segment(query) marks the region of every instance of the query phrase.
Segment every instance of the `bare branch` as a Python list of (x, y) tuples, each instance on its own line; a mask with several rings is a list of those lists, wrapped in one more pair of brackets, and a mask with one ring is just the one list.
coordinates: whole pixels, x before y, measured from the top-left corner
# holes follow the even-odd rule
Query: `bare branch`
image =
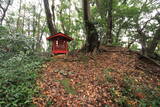
[(145, 22), (143, 28), (142, 26), (141, 31), (143, 31), (146, 27), (149, 22), (154, 19), (154, 17), (150, 19)]
[(8, 1), (7, 5), (5, 9), (0, 3), (0, 7), (3, 11), (3, 14), (1, 19), (0, 20), (0, 25), (2, 25), (2, 23), (6, 15), (6, 13), (8, 9), (11, 2), (11, 0), (9, 0), (9, 3)]

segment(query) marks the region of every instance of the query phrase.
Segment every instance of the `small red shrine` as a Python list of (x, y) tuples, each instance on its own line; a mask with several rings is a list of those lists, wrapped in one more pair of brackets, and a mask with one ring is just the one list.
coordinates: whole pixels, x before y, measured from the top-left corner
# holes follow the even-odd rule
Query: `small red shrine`
[(51, 36), (46, 39), (52, 41), (52, 52), (53, 54), (57, 54), (61, 53), (66, 54), (68, 53), (68, 42), (72, 41), (74, 39), (65, 34), (61, 33), (57, 33), (57, 34)]

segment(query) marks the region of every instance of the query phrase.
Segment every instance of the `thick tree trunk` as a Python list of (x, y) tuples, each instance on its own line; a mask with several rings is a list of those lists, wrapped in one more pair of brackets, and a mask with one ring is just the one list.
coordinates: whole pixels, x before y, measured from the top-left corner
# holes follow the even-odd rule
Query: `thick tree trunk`
[(147, 55), (152, 57), (153, 55), (154, 57), (154, 53), (158, 44), (160, 41), (160, 13), (157, 13), (155, 17), (155, 18), (157, 21), (159, 25), (157, 30), (156, 31), (156, 32), (152, 41), (148, 47), (147, 51)]
[(147, 53), (146, 40), (147, 40), (146, 35), (142, 30), (143, 29), (137, 28), (137, 31), (139, 35), (140, 42), (142, 49), (142, 53), (143, 55), (147, 55)]
[[(56, 34), (56, 30), (54, 24), (53, 26), (53, 21), (51, 12), (50, 11), (49, 4), (48, 0), (43, 0), (44, 2), (45, 11), (46, 15), (47, 22), (50, 33), (52, 35)], [(52, 11), (53, 11), (53, 10), (52, 9)]]
[(147, 55), (149, 56), (153, 56), (154, 52), (155, 51), (158, 44), (160, 40), (160, 25), (159, 28), (158, 28), (152, 41), (147, 50)]
[(139, 41), (141, 45), (142, 49), (141, 50), (142, 54), (146, 56), (147, 54), (147, 45), (146, 40), (147, 42), (147, 37), (144, 31), (143, 31), (145, 27), (146, 26), (140, 27), (140, 26), (138, 22), (139, 19), (137, 17), (136, 26), (136, 27), (138, 35)]
[(94, 25), (91, 21), (90, 23), (90, 20), (89, 15), (90, 17), (89, 8), (89, 1), (87, 0), (83, 0), (83, 10), (84, 14), (83, 18), (86, 32), (87, 36), (86, 37), (86, 43), (84, 49), (86, 52), (93, 52), (96, 48), (97, 50), (99, 45), (98, 38), (98, 34)]
[(107, 19), (108, 24), (107, 35), (108, 39), (107, 40), (107, 44), (110, 44), (108, 45), (112, 44), (113, 41), (112, 34), (113, 23), (112, 22), (112, 2), (114, 1), (110, 0), (109, 0), (108, 11), (108, 21)]

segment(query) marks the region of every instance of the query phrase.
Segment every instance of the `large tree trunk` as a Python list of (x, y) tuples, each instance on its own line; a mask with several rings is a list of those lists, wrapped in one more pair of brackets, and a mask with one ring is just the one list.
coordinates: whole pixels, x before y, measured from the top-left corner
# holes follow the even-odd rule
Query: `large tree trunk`
[(90, 23), (90, 20), (89, 15), (90, 17), (89, 8), (89, 4), (88, 0), (83, 0), (83, 10), (84, 14), (83, 18), (86, 32), (87, 36), (86, 37), (86, 43), (84, 49), (86, 52), (93, 52), (96, 48), (97, 50), (99, 45), (98, 38), (98, 34), (94, 25), (91, 21)]
[(146, 56), (147, 54), (147, 45), (146, 40), (147, 42), (147, 36), (143, 30), (144, 30), (145, 26), (141, 27), (140, 26), (138, 22), (139, 19), (137, 17), (136, 24), (136, 28), (138, 35), (139, 41), (141, 45), (142, 49), (141, 50), (142, 54)]
[[(153, 57), (154, 57), (154, 51), (155, 51), (159, 41), (160, 41), (160, 26), (157, 28), (159, 29), (157, 29), (152, 41), (151, 40), (150, 44), (147, 45), (147, 37), (143, 30), (144, 30), (148, 22), (152, 20), (151, 19), (145, 22), (144, 27), (143, 25), (142, 29), (138, 23), (138, 18), (136, 23), (137, 31), (140, 37), (139, 36), (141, 47), (142, 45), (142, 54), (146, 56)], [(160, 25), (160, 19), (159, 15), (160, 15), (158, 12), (157, 15), (153, 18), (157, 20)]]
[[(44, 2), (45, 11), (46, 15), (47, 22), (50, 33), (52, 35), (56, 34), (56, 30), (54, 25), (53, 24), (53, 20), (51, 12), (49, 7), (49, 3), (48, 0), (43, 0)], [(52, 11), (53, 11), (53, 10), (52, 9)]]
[(147, 55), (149, 56), (153, 56), (157, 46), (160, 40), (160, 25), (159, 28), (158, 28), (152, 41), (147, 50)]
[(160, 41), (160, 13), (157, 13), (155, 17), (155, 18), (158, 22), (159, 25), (157, 30), (156, 31), (156, 32), (152, 41), (147, 50), (147, 55), (152, 57), (153, 56), (157, 46)]
[(141, 30), (143, 29), (138, 28), (137, 31), (139, 35), (141, 47), (142, 47), (142, 53), (143, 55), (147, 55), (147, 50), (146, 43), (147, 39), (146, 36), (147, 38), (146, 34)]
[(108, 37), (107, 40), (107, 44), (110, 44), (108, 45), (112, 44), (113, 40), (112, 35), (112, 30), (113, 26), (112, 19), (112, 2), (114, 1), (110, 0), (107, 2), (109, 2), (108, 5), (109, 3), (108, 8), (108, 17), (107, 24), (108, 22), (107, 36)]

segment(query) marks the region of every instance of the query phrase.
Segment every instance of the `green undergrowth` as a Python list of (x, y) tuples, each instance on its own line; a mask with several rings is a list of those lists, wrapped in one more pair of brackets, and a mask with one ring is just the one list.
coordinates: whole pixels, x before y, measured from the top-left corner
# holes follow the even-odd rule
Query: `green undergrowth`
[(121, 107), (130, 107), (134, 106), (139, 107), (159, 107), (160, 105), (160, 89), (158, 87), (152, 88), (149, 87), (149, 86), (142, 83), (141, 85), (137, 85), (136, 81), (131, 77), (127, 76), (125, 76), (121, 82), (120, 88), (116, 87), (110, 88), (109, 91), (112, 97), (112, 101), (116, 104)]
[(36, 81), (35, 81), (38, 76), (38, 72), (40, 71), (41, 66), (44, 61), (46, 61), (46, 57), (38, 56), (35, 49), (36, 43), (35, 38), (34, 38), (17, 33), (18, 34), (11, 34), (7, 28), (2, 26), (0, 26), (0, 107), (28, 107), (33, 106), (32, 101), (33, 96), (38, 95), (38, 88), (35, 84)]
[(1, 60), (0, 65), (1, 66), (0, 69), (0, 107), (9, 107), (20, 106), (18, 107), (25, 106), (33, 106), (32, 101), (32, 97), (36, 95), (38, 95), (38, 88), (35, 84), (35, 81), (38, 76), (38, 73), (42, 63), (45, 61), (44, 59), (34, 55), (27, 55), (23, 53), (18, 54), (14, 55), (10, 56), (6, 54), (2, 57), (0, 57)]
[(152, 84), (146, 84), (142, 82), (141, 85), (136, 78), (128, 75), (124, 75), (124, 77), (117, 82), (119, 83), (116, 83), (116, 79), (118, 79), (119, 78), (113, 75), (114, 73), (118, 73), (118, 71), (112, 68), (106, 68), (101, 71), (103, 72), (105, 79), (105, 83), (108, 83), (113, 85), (113, 87), (109, 89), (108, 90), (111, 96), (112, 96), (111, 99), (117, 106), (124, 107), (133, 107), (131, 106), (138, 107), (160, 107), (160, 88), (159, 86), (155, 87), (149, 86)]

